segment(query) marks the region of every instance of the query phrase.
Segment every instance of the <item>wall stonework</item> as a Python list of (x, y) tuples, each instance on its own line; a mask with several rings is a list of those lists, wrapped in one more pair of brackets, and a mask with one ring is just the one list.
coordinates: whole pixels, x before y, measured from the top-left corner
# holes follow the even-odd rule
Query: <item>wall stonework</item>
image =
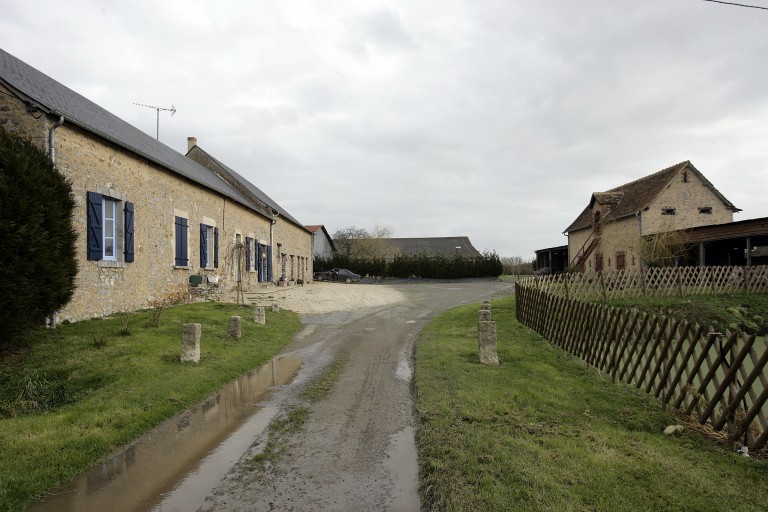
[[(218, 275), (221, 289), (235, 288), (236, 234), (264, 241), (269, 240), (271, 220), (248, 208), (66, 122), (55, 132), (56, 163), (59, 170), (71, 183), (76, 205), (72, 220), (78, 234), (76, 251), (78, 268), (73, 299), (58, 313), (61, 320), (78, 320), (145, 308), (155, 301), (185, 293), (191, 274)], [(98, 192), (119, 200), (118, 209), (127, 201), (134, 203), (134, 262), (125, 262), (122, 253), (122, 240), (119, 236), (117, 261), (87, 260), (87, 192)], [(47, 150), (48, 128), (57, 120), (38, 111), (30, 113), (22, 102), (2, 93), (0, 97), (0, 124), (10, 131), (20, 133)], [(219, 268), (200, 268), (200, 223), (216, 226), (219, 232)], [(283, 225), (278, 218), (274, 235), (291, 254), (309, 257), (311, 249), (310, 235)], [(185, 214), (188, 221), (188, 267), (175, 267), (175, 215)], [(258, 273), (245, 271), (241, 273), (245, 290), (257, 285)], [(122, 234), (122, 222), (118, 222), (118, 236)]]
[[(733, 222), (733, 211), (727, 208), (716, 194), (700, 180), (694, 172), (686, 172), (685, 178), (680, 173), (649, 207), (647, 211), (643, 211), (643, 235), (651, 234), (706, 225), (719, 224)], [(661, 210), (668, 207), (675, 208), (675, 215), (664, 215)], [(711, 207), (712, 213), (699, 213), (699, 207)]]

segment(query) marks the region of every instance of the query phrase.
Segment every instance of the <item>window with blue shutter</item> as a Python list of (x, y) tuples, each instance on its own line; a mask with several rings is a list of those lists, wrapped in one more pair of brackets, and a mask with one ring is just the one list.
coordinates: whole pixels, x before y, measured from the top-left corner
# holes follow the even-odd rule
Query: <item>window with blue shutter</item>
[(204, 224), (200, 224), (200, 267), (205, 269), (208, 265), (209, 257), (208, 253), (209, 231), (209, 226)]
[(219, 264), (219, 260), (218, 256), (219, 252), (219, 233), (218, 228), (214, 228), (214, 268), (218, 268)]
[(103, 259), (103, 222), (102, 195), (94, 192), (87, 192), (87, 258), (90, 260), (99, 260)]
[(134, 262), (134, 203), (126, 201), (124, 207), (124, 262)]
[(188, 253), (188, 221), (184, 218), (176, 216), (175, 219), (175, 266), (189, 266)]

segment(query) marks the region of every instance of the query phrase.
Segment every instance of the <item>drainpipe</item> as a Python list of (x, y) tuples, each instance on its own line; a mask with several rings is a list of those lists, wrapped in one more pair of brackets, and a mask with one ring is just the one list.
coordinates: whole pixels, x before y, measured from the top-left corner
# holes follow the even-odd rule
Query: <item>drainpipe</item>
[[(64, 116), (60, 115), (58, 120), (49, 128), (48, 140), (49, 146), (49, 157), (54, 166), (56, 162), (55, 153), (55, 130), (59, 127), (64, 124)], [(52, 328), (56, 328), (57, 320), (57, 311), (52, 311), (49, 317), (49, 326)]]
[(63, 115), (49, 128), (49, 157), (51, 161), (55, 164), (56, 163), (55, 154), (55, 130), (59, 127), (64, 123), (64, 117)]
[(270, 277), (274, 277), (274, 273), (275, 268), (274, 263), (275, 252), (274, 239), (274, 227), (277, 221), (277, 217), (279, 216), (279, 212), (273, 210), (273, 218), (271, 222), (270, 229), (270, 244), (272, 261), (270, 263), (273, 271), (273, 275)]

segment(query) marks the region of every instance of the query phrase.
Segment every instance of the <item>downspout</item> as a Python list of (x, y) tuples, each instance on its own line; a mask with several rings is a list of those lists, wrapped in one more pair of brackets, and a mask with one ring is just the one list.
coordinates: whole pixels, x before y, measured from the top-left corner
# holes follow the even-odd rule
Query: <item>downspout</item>
[[(51, 161), (54, 165), (56, 164), (55, 145), (55, 130), (64, 124), (64, 116), (60, 115), (58, 120), (49, 128), (48, 140), (49, 146), (49, 157)], [(52, 311), (49, 317), (49, 326), (52, 328), (56, 328), (57, 320), (57, 311)]]
[(49, 128), (49, 134), (48, 138), (49, 146), (49, 157), (52, 163), (56, 164), (55, 151), (55, 130), (59, 127), (64, 124), (64, 117), (62, 114), (57, 121)]
[(273, 218), (271, 222), (270, 229), (270, 248), (272, 261), (271, 262), (272, 272), (272, 276), (269, 277), (273, 279), (275, 267), (274, 266), (275, 253), (274, 238), (274, 227), (277, 221), (277, 217), (279, 216), (279, 212), (273, 209)]

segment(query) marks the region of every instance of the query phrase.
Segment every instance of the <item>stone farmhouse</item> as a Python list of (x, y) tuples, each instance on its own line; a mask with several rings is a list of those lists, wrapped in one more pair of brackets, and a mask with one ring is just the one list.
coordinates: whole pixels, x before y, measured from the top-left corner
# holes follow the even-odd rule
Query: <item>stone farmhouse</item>
[(190, 281), (207, 281), (224, 290), (233, 289), (239, 282), (244, 290), (267, 283), (312, 276), (311, 233), (255, 186), (196, 146), (191, 138), (189, 157), (178, 153), (70, 89), (0, 49), (0, 123), (6, 130), (24, 135), (47, 151), (61, 173), (71, 182), (76, 205), (73, 220), (77, 233), (78, 272), (73, 300), (58, 313), (59, 320), (77, 320), (135, 310), (186, 293)]
[[(672, 232), (683, 237), (694, 227), (724, 224), (733, 222), (733, 213), (740, 211), (717, 190), (689, 161), (685, 161), (640, 179), (603, 192), (592, 193), (589, 203), (565, 231), (568, 237), (568, 250), (570, 266), (585, 271), (639, 269), (650, 238)], [(680, 240), (684, 245), (688, 240)]]

